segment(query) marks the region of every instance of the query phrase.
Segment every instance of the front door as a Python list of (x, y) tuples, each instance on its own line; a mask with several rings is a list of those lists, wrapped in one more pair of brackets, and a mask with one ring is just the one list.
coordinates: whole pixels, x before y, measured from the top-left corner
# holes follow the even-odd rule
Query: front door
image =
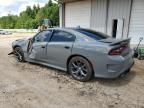
[(46, 61), (46, 57), (47, 45), (50, 39), (52, 32), (51, 30), (47, 31), (43, 31), (37, 34), (33, 39), (33, 41), (30, 47), (29, 46), (28, 54), (29, 58), (34, 60), (41, 61)]
[(75, 36), (70, 33), (63, 31), (59, 30), (55, 30), (53, 33), (52, 37), (49, 43), (48, 42), (47, 53), (47, 60), (48, 60), (50, 64), (58, 66), (64, 68), (66, 68), (66, 65), (68, 57), (72, 54), (71, 53), (74, 41), (75, 41)]

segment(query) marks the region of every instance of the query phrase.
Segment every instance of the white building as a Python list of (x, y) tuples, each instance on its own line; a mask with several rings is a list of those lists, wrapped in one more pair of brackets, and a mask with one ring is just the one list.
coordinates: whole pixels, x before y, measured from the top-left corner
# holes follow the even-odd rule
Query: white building
[(60, 2), (60, 26), (63, 27), (74, 27), (79, 26), (85, 28), (90, 28), (110, 35), (117, 38), (124, 38), (131, 37), (132, 39), (132, 44), (137, 44), (138, 40), (139, 42), (139, 37), (144, 37), (144, 0), (59, 0)]

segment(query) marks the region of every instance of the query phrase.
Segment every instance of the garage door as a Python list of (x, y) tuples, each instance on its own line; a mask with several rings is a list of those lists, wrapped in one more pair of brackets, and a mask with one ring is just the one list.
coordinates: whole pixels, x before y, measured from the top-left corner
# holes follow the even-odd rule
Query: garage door
[[(144, 0), (134, 0), (133, 4), (131, 17), (130, 24), (129, 37), (133, 38), (132, 39), (132, 44), (137, 44), (139, 40), (139, 37), (144, 37)], [(144, 45), (144, 42), (143, 43)]]
[(90, 21), (91, 5), (91, 1), (89, 0), (85, 0), (81, 1), (68, 3), (66, 3), (65, 8), (65, 26), (68, 27), (75, 27), (79, 26), (87, 28), (91, 27), (90, 26)]

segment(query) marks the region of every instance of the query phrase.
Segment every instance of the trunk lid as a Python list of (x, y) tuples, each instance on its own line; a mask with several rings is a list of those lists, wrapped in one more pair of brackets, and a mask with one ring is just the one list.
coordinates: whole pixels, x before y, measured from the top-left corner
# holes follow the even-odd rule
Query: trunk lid
[(111, 49), (115, 49), (123, 47), (125, 48), (121, 54), (123, 56), (125, 56), (129, 54), (130, 52), (130, 41), (131, 39), (130, 38), (126, 39), (116, 39), (112, 38), (108, 38), (106, 39), (100, 40), (100, 42), (105, 43), (109, 45)]
[(131, 39), (130, 38), (126, 39), (118, 39), (110, 38), (106, 38), (108, 39), (104, 39), (100, 40), (100, 42), (109, 44), (109, 46), (121, 45), (125, 44), (129, 44)]

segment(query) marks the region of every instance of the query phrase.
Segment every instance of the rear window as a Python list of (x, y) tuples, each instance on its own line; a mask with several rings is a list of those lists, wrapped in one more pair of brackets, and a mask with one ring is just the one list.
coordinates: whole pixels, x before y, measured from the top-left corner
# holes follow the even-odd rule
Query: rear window
[(109, 38), (109, 36), (103, 33), (97, 32), (92, 30), (86, 29), (74, 29), (77, 31), (87, 36), (96, 40), (99, 40)]

